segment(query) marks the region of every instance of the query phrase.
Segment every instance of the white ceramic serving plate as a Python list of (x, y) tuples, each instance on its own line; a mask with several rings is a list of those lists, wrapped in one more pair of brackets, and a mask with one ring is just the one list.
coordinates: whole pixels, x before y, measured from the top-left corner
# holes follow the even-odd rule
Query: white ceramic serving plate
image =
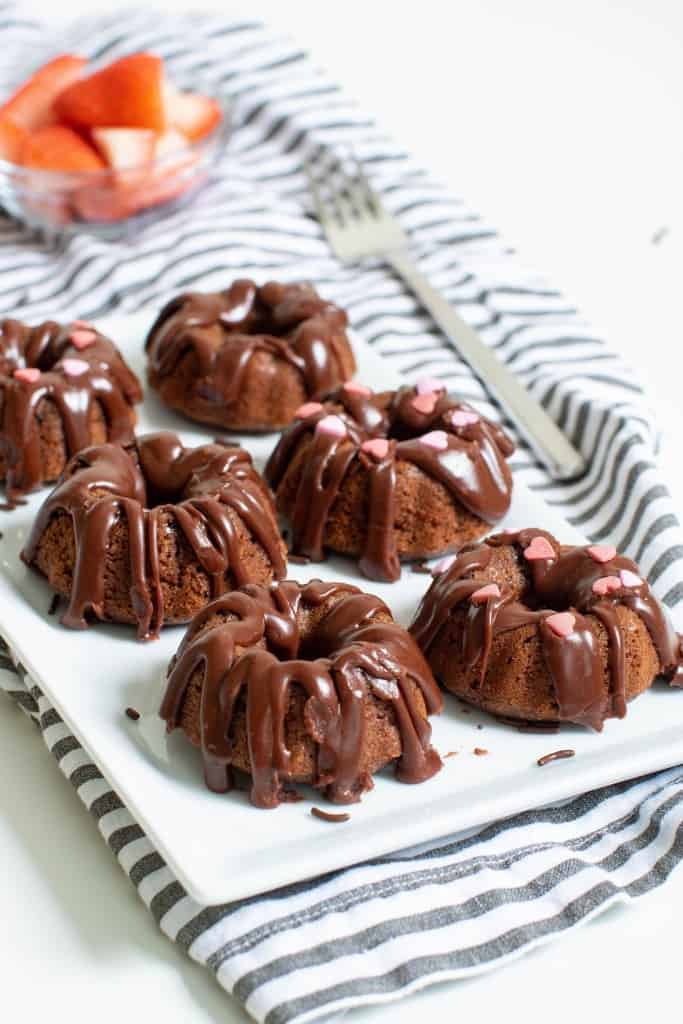
[[(326, 806), (319, 794), (304, 790), (304, 801), (269, 811), (252, 808), (244, 791), (218, 796), (204, 788), (199, 754), (178, 734), (169, 738), (167, 762), (158, 756), (159, 721), (156, 715), (166, 665), (184, 633), (182, 627), (168, 628), (157, 642), (137, 643), (132, 628), (99, 625), (82, 633), (68, 630), (47, 614), (52, 595), (44, 580), (20, 563), (18, 553), (45, 492), (33, 495), (27, 505), (2, 516), (0, 551), (0, 630), (189, 892), (199, 902), (214, 904), (245, 897), (616, 781), (683, 762), (683, 695), (660, 685), (639, 699), (625, 720), (608, 722), (601, 736), (568, 725), (557, 735), (524, 734), (468, 709), (447, 694), (444, 713), (433, 720), (433, 741), (441, 754), (456, 751), (436, 777), (421, 786), (401, 785), (389, 772), (377, 778), (374, 790), (350, 808), (349, 822), (329, 824), (310, 815), (312, 805)], [(430, 577), (406, 570), (397, 584), (378, 584), (361, 578), (353, 562), (333, 558), (321, 566), (291, 566), (292, 578), (346, 579), (384, 598), (400, 622), (408, 624)], [(566, 542), (583, 543), (581, 536), (538, 496), (517, 483), (513, 505), (502, 527), (544, 526)], [(143, 337), (152, 315), (103, 320), (99, 325), (117, 341), (134, 368), (144, 380)], [(166, 412), (150, 392), (140, 415), (140, 430), (176, 429), (187, 444), (198, 444), (216, 435)], [(392, 385), (392, 368), (358, 341), (359, 378), (385, 388)], [(276, 438), (239, 438), (261, 467)], [(537, 758), (562, 746), (576, 749), (575, 758), (537, 767)], [(137, 726), (123, 714), (128, 705), (147, 713)], [(488, 756), (474, 756), (474, 747), (486, 748)]]

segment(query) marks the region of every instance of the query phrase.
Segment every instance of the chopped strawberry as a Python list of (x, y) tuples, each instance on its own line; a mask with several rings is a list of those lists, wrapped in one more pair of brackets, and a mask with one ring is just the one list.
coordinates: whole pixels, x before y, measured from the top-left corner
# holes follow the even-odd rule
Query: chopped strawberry
[(163, 95), (166, 118), (169, 128), (179, 130), (189, 141), (196, 141), (206, 136), (215, 128), (222, 118), (222, 113), (220, 107), (216, 101), (204, 95), (193, 93), (178, 92), (170, 82), (164, 82)]
[(54, 121), (53, 102), (57, 96), (80, 76), (87, 62), (84, 58), (72, 55), (63, 55), (54, 59), (42, 67), (27, 80), (0, 109), (0, 117), (8, 116), (18, 125), (29, 130), (37, 129)]
[(0, 117), (0, 159), (13, 163), (17, 163), (19, 159), (19, 153), (28, 135), (25, 129), (17, 124), (8, 117)]
[(150, 54), (140, 53), (121, 58), (105, 68), (70, 86), (55, 101), (55, 111), (61, 119), (77, 127), (111, 127), (142, 128), (160, 132), (165, 129), (165, 118), (162, 94), (162, 63), (160, 58)]
[(104, 162), (95, 150), (75, 132), (69, 128), (61, 125), (49, 125), (36, 131), (27, 137), (19, 151), (19, 162), (28, 167), (44, 170), (70, 172), (97, 171), (105, 167)]
[(157, 135), (152, 131), (145, 129), (108, 128), (98, 128), (93, 130), (92, 134), (94, 142), (110, 167), (116, 170), (141, 167), (154, 160), (157, 143)]

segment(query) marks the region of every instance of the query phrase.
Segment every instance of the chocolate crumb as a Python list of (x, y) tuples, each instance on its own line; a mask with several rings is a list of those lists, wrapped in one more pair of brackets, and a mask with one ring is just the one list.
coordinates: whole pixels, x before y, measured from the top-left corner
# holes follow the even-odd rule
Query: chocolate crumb
[(305, 565), (310, 564), (311, 560), (308, 556), (288, 553), (288, 561), (289, 561), (295, 564), (300, 564)]
[(135, 709), (131, 707), (127, 707), (125, 710), (125, 713), (128, 718), (134, 721), (138, 721), (141, 717), (139, 712)]
[(311, 815), (323, 821), (337, 823), (342, 823), (350, 820), (350, 814), (345, 812), (341, 813), (331, 813), (317, 807), (312, 807), (310, 810)]
[(431, 570), (424, 560), (420, 560), (412, 563), (411, 568), (412, 573), (426, 574), (431, 574)]
[(539, 758), (537, 761), (537, 766), (543, 766), (556, 760), (567, 759), (575, 756), (575, 751), (572, 749), (562, 749), (547, 754)]
[(55, 593), (52, 598), (48, 610), (48, 615), (53, 616), (56, 612), (59, 606), (61, 600), (61, 596), (59, 593)]
[(477, 729), (482, 730), (483, 728), (483, 724), (480, 723), (476, 725)]
[(451, 750), (444, 754), (442, 759), (444, 760), (458, 755), (459, 751), (455, 750)]
[(475, 747), (473, 751), (473, 753), (477, 756), (481, 756), (488, 755), (489, 751), (485, 748)]

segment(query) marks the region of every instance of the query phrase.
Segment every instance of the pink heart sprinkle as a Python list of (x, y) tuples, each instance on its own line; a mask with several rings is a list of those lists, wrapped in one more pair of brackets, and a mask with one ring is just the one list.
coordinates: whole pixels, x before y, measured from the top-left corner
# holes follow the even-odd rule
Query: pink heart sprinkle
[(446, 572), (453, 564), (456, 560), (457, 556), (453, 554), (440, 559), (432, 568), (432, 576), (437, 576)]
[(471, 602), (478, 605), (486, 602), (488, 598), (501, 596), (500, 590), (497, 584), (491, 583), (480, 588), (473, 593), (470, 598)]
[(597, 579), (593, 584), (592, 591), (599, 596), (604, 596), (610, 593), (615, 592), (621, 589), (622, 585), (621, 579), (616, 576), (607, 576)]
[(69, 337), (71, 342), (76, 349), (82, 350), (93, 344), (96, 340), (96, 334), (90, 329), (77, 329), (70, 332)]
[(65, 374), (68, 376), (79, 376), (86, 372), (90, 369), (90, 365), (83, 360), (73, 358), (67, 358), (62, 361), (61, 365)]
[(437, 403), (439, 396), (431, 391), (430, 393), (418, 394), (411, 401), (411, 406), (417, 411), (422, 414), (429, 414), (433, 412)]
[(620, 576), (621, 582), (624, 587), (638, 587), (643, 585), (644, 581), (638, 576), (630, 570), (620, 570)]
[(565, 638), (573, 632), (576, 620), (574, 615), (569, 612), (563, 612), (550, 615), (544, 620), (547, 625), (555, 635), (561, 638)]
[(453, 426), (457, 428), (464, 427), (479, 422), (479, 416), (475, 413), (464, 410), (457, 409), (451, 414), (450, 421)]
[(295, 419), (304, 419), (320, 412), (323, 408), (322, 404), (315, 402), (308, 402), (303, 404), (295, 411), (294, 416)]
[(333, 415), (329, 415), (318, 421), (315, 432), (323, 435), (340, 439), (346, 437), (347, 433), (347, 429), (344, 423), (338, 416)]
[(378, 438), (369, 440), (362, 443), (361, 450), (369, 454), (374, 458), (380, 461), (385, 458), (389, 450), (389, 443), (387, 440)]
[(372, 393), (371, 389), (357, 381), (352, 380), (344, 383), (343, 388), (348, 393), (360, 395), (366, 397), (371, 395)]
[(535, 536), (524, 552), (524, 558), (530, 561), (554, 559), (556, 555), (552, 546), (546, 538), (541, 536)]
[(415, 385), (415, 388), (418, 395), (432, 394), (444, 390), (444, 384), (437, 379), (433, 377), (426, 376), (418, 380)]
[(448, 436), (444, 431), (436, 430), (427, 433), (416, 439), (424, 445), (438, 451), (444, 451), (448, 449)]
[(593, 560), (601, 564), (606, 563), (614, 559), (617, 555), (616, 548), (610, 545), (594, 545), (587, 548), (588, 553)]
[(13, 374), (14, 378), (20, 381), (28, 383), (33, 383), (37, 382), (41, 375), (41, 371), (36, 368), (28, 368), (16, 369)]

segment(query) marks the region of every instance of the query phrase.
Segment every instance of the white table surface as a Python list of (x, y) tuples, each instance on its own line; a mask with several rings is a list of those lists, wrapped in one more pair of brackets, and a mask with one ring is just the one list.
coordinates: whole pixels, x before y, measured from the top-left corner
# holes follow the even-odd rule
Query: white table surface
[[(664, 435), (661, 458), (683, 515), (683, 488), (679, 472), (683, 314), (678, 303), (683, 263), (683, 135), (680, 116), (683, 91), (683, 11), (678, 0), (564, 0), (480, 0), (476, 3), (421, 0), (420, 4), (254, 0), (249, 11), (289, 29), (414, 152), (490, 218), (526, 259), (547, 271), (624, 353), (649, 387)], [(73, 1024), (162, 1021), (166, 1024), (230, 1024), (247, 1019), (204, 970), (193, 965), (162, 936), (97, 833), (96, 828), (24, 716), (4, 701), (0, 707), (0, 906), (0, 974), (6, 1019), (28, 1024), (45, 1019)], [(487, 1021), (511, 1006), (530, 1024), (614, 1018), (624, 1024), (639, 1021), (654, 1005), (679, 1005), (680, 904), (683, 897), (683, 870), (679, 869), (664, 887), (630, 907), (614, 909), (594, 923), (501, 970), (461, 983), (440, 986), (388, 1008), (356, 1013), (349, 1020), (406, 1023), (425, 1013), (436, 1024), (458, 1018)], [(25, 2), (24, 9), (50, 15), (110, 9), (108, 0)], [(201, 7), (229, 7), (218, 0), (205, 0)], [(164, 0), (167, 11), (190, 5)]]

